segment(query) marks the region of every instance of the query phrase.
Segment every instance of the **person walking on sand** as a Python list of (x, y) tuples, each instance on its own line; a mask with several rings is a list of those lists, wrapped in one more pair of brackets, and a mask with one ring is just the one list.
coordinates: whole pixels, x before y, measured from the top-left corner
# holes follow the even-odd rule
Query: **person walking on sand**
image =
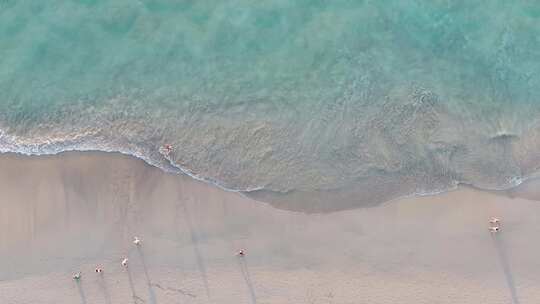
[(167, 156), (171, 153), (173, 149), (172, 145), (168, 144), (164, 144), (166, 145), (163, 145), (161, 149), (161, 153), (165, 155), (166, 156)]
[(497, 225), (501, 222), (500, 221), (499, 219), (495, 217), (491, 217), (489, 221), (490, 224), (493, 225)]
[(495, 233), (499, 232), (500, 228), (499, 225), (500, 221), (499, 219), (495, 217), (491, 217), (489, 221), (489, 226), (488, 228), (491, 233)]
[(489, 227), (489, 231), (493, 233), (496, 233), (500, 231), (500, 228), (497, 226), (493, 226), (495, 227)]

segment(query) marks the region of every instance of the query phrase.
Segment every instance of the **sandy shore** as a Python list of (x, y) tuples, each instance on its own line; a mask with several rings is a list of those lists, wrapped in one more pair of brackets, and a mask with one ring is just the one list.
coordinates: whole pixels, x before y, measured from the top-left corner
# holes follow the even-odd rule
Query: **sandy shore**
[[(382, 303), (536, 303), (540, 301), (540, 245), (535, 241), (540, 233), (540, 206), (534, 184), (529, 184), (503, 195), (464, 189), (437, 196), (405, 199), (373, 207), (323, 214), (302, 214), (283, 210), (180, 176), (166, 174), (136, 159), (117, 154), (95, 153), (68, 153), (57, 156), (27, 157), (12, 155), (0, 155), (0, 303), (81, 303), (85, 304), (154, 303)], [(487, 219), (493, 215), (501, 217), (503, 230), (494, 237), (487, 231)], [(133, 235), (144, 240), (141, 247), (132, 244)], [(248, 253), (242, 259), (234, 255), (241, 247)], [(83, 271), (79, 283), (71, 278), (76, 271)], [(125, 257), (129, 258), (128, 269), (119, 263)], [(102, 276), (94, 272), (96, 265), (104, 268)]]

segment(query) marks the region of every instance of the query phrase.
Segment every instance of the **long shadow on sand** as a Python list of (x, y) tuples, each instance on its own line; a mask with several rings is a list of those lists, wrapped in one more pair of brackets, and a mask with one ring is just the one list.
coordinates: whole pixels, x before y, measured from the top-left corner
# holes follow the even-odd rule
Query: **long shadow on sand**
[(87, 304), (86, 296), (85, 295), (84, 291), (82, 287), (82, 283), (81, 281), (77, 281), (76, 283), (79, 294), (81, 300), (81, 304)]
[[(236, 258), (240, 271), (248, 289), (250, 299), (252, 304), (256, 304), (257, 301), (256, 296), (252, 282), (248, 267), (247, 262), (246, 256), (237, 256)], [(229, 212), (227, 207), (227, 203), (223, 200), (221, 202), (223, 222), (225, 226), (228, 222)], [(230, 251), (232, 252), (237, 249), (233, 245), (232, 240), (225, 236), (227, 239), (230, 246)], [(224, 225), (223, 231), (228, 231)]]
[(519, 304), (519, 301), (513, 277), (512, 272), (506, 252), (504, 244), (500, 234), (493, 234), (492, 239), (500, 261), (508, 288), (511, 296), (512, 304)]
[(149, 296), (149, 303), (152, 304), (156, 304), (157, 302), (154, 290), (153, 289), (150, 277), (148, 271), (144, 254), (141, 247), (137, 247), (137, 252), (140, 258), (143, 268), (147, 285)]
[(112, 304), (109, 292), (107, 288), (105, 279), (103, 275), (104, 274), (100, 274), (98, 280), (98, 284), (103, 294), (105, 301), (106, 304)]
[(238, 257), (237, 259), (239, 266), (241, 272), (247, 287), (249, 291), (250, 299), (252, 304), (256, 304), (256, 302), (257, 302), (255, 293), (250, 274), (247, 265), (246, 257), (242, 257)]
[(205, 289), (208, 298), (210, 298), (209, 286), (207, 276), (206, 266), (200, 250), (199, 245), (198, 237), (193, 224), (189, 210), (184, 202), (182, 205), (188, 227), (193, 248), (197, 263)]
[(132, 276), (131, 271), (128, 267), (126, 270), (126, 271), (128, 278), (128, 280), (130, 287), (132, 295), (133, 303), (135, 304), (144, 303), (144, 300), (138, 296), (137, 295), (135, 291), (135, 289)]

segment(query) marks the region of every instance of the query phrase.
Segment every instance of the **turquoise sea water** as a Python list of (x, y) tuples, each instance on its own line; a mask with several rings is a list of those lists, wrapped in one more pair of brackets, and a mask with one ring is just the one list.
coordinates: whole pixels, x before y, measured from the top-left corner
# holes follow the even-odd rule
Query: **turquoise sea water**
[[(0, 0), (0, 150), (36, 154), (55, 153), (67, 150), (99, 150), (128, 152), (167, 170), (179, 170), (229, 189), (247, 191), (263, 200), (307, 200), (306, 204), (351, 205), (373, 204), (404, 195), (444, 191), (462, 182), (489, 189), (511, 187), (540, 168), (540, 3), (536, 1), (457, 1), (381, 0), (377, 1), (317, 0), (230, 0), (216, 1), (128, 0), (30, 1)], [(165, 157), (158, 148), (170, 143), (175, 150)]]

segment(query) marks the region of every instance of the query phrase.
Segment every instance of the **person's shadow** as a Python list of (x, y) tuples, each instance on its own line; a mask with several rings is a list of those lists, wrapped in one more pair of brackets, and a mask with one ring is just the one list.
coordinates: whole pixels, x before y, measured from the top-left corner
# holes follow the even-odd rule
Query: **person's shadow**
[(238, 256), (237, 258), (239, 266), (241, 272), (249, 292), (250, 299), (252, 304), (256, 304), (257, 301), (254, 289), (250, 275), (247, 265), (246, 257), (244, 256)]
[(136, 304), (140, 303), (144, 303), (144, 299), (143, 301), (136, 293), (133, 281), (133, 279), (130, 268), (128, 267), (127, 266), (126, 271), (128, 278), (128, 280), (130, 287), (132, 295), (133, 303)]
[(493, 233), (492, 236), (493, 243), (498, 255), (499, 259), (504, 275), (510, 293), (512, 304), (519, 304), (519, 301), (511, 269), (502, 238), (500, 232), (498, 233)]
[(79, 279), (78, 281), (77, 279), (76, 284), (79, 294), (81, 302), (81, 304), (87, 304), (86, 296), (85, 295), (84, 291), (82, 287), (82, 283)]
[(103, 274), (100, 274), (98, 280), (98, 284), (100, 287), (100, 288), (102, 291), (105, 301), (106, 304), (111, 304), (111, 300), (110, 295), (108, 289), (106, 285), (105, 276), (104, 278)]
[(203, 256), (199, 247), (199, 237), (197, 233), (189, 210), (187, 205), (187, 202), (183, 202), (182, 205), (183, 210), (192, 245), (197, 264), (201, 277), (206, 292), (207, 298), (210, 298), (210, 293), (206, 267)]
[(157, 304), (157, 302), (154, 290), (151, 281), (145, 259), (144, 254), (141, 247), (137, 246), (136, 250), (140, 258), (143, 268), (149, 294), (149, 303), (152, 304)]

